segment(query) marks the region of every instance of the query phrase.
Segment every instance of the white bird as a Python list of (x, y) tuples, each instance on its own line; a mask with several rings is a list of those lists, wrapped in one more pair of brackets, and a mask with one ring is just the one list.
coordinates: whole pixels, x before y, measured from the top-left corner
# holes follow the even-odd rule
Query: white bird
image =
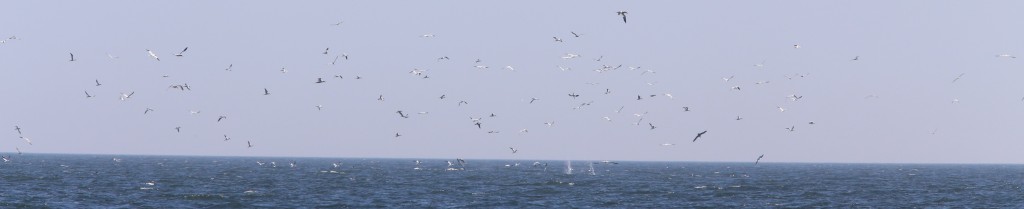
[(781, 112), (785, 112), (785, 109), (783, 107), (779, 106), (777, 106), (777, 109)]
[(182, 57), (183, 55), (183, 53), (187, 51), (188, 47), (185, 47), (182, 51), (176, 54), (173, 55), (177, 57)]
[(565, 71), (571, 70), (571, 68), (561, 67), (563, 66), (557, 66), (560, 70)]
[(560, 58), (566, 59), (570, 59), (579, 57), (579, 55), (578, 54), (568, 53), (564, 56)]
[(430, 38), (434, 37), (434, 34), (425, 34), (420, 36), (422, 38)]
[(669, 93), (668, 93), (663, 94), (671, 99), (674, 99), (673, 95)]
[(24, 140), (30, 145), (32, 145), (32, 141), (28, 138), (26, 137), (20, 136), (18, 137)]
[(159, 57), (153, 52), (151, 50), (147, 49), (146, 48), (147, 54), (148, 52), (149, 57), (153, 58), (158, 61), (160, 61)]
[(511, 66), (505, 66), (505, 69), (507, 69), (511, 71), (515, 71), (515, 69)]
[(126, 94), (125, 93), (121, 93), (120, 100), (123, 101), (124, 101), (131, 98), (131, 96), (135, 93), (133, 92)]
[(727, 77), (723, 77), (722, 79), (727, 82), (731, 80), (734, 76), (731, 76)]
[(797, 101), (803, 97), (804, 96), (800, 96), (793, 94), (790, 95), (786, 97), (788, 98), (792, 101)]
[(611, 118), (607, 116), (603, 117), (604, 120), (605, 118), (605, 120), (610, 122), (611, 120)]
[(551, 122), (545, 122), (544, 124), (548, 126), (548, 127), (552, 127), (554, 123), (553, 121)]
[(798, 49), (802, 47), (798, 44), (794, 44), (793, 47), (794, 49)]
[(563, 42), (563, 40), (557, 37), (553, 37), (555, 42)]
[(1016, 58), (1015, 56), (1008, 54), (999, 54), (997, 55), (996, 56), (996, 57), (1001, 58)]
[(670, 143), (665, 143), (661, 144), (661, 146), (673, 146), (676, 144)]

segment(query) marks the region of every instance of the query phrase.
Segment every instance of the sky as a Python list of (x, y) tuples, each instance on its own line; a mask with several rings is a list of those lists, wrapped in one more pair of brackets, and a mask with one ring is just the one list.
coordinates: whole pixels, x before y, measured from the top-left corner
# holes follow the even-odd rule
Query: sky
[[(1024, 59), (997, 56), (1022, 54), (1024, 32), (1016, 21), (1024, 18), (1020, 1), (708, 1), (517, 1), (513, 2), (417, 1), (172, 1), (6, 1), (0, 14), (0, 38), (16, 37), (0, 43), (0, 126), (0, 152), (155, 155), (273, 156), (360, 158), (425, 158), (747, 162), (763, 154), (765, 162), (912, 163), (1023, 163), (1024, 111)], [(187, 84), (191, 91), (169, 87)], [(616, 12), (627, 11), (627, 23)], [(694, 143), (693, 138), (701, 131), (708, 131)], [(145, 50), (152, 50), (160, 60), (153, 59)]]

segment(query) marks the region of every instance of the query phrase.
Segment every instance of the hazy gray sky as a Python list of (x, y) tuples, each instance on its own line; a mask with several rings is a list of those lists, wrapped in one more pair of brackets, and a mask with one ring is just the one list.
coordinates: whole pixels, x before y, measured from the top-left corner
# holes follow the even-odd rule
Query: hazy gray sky
[[(140, 154), (274, 156), (637, 160), (700, 161), (751, 161), (763, 153), (767, 162), (1024, 163), (1024, 128), (1023, 59), (999, 58), (999, 54), (1023, 54), (1020, 1), (824, 1), (544, 1), (522, 2), (412, 1), (312, 2), (192, 1), (159, 2), (149, 1), (7, 1), (0, 15), (0, 37), (18, 37), (0, 44), (0, 121), (6, 131), (0, 132), (0, 152)], [(29, 146), (13, 129), (16, 124), (34, 144)], [(623, 23), (616, 11), (628, 11), (628, 23)], [(413, 69), (425, 70), (426, 79), (409, 73)], [(167, 87), (187, 83), (191, 92)], [(136, 92), (126, 102), (119, 99), (121, 93)], [(696, 142), (691, 139), (703, 129), (709, 132)], [(149, 58), (146, 49), (153, 50), (162, 61)], [(621, 68), (596, 73), (604, 65)], [(647, 113), (640, 125), (634, 113)], [(469, 118), (482, 118), (480, 129)], [(795, 94), (803, 97), (795, 102), (786, 97)], [(569, 53), (581, 55), (572, 59), (561, 58)], [(331, 66), (336, 56), (349, 55)], [(189, 46), (183, 57), (173, 55)], [(397, 110), (411, 115), (401, 118)]]

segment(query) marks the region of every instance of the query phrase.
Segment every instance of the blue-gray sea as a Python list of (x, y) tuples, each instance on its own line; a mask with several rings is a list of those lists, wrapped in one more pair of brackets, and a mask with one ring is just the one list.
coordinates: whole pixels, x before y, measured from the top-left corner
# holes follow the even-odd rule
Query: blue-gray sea
[(788, 208), (792, 207), (831, 208), (964, 208), (1024, 208), (1024, 165), (859, 164), (745, 163), (554, 161), (476, 160), (468, 159), (461, 165), (454, 159), (421, 159), (418, 167), (413, 159), (366, 159), (151, 156), (25, 154), (11, 156), (11, 162), (0, 162), (0, 208), (566, 208)]

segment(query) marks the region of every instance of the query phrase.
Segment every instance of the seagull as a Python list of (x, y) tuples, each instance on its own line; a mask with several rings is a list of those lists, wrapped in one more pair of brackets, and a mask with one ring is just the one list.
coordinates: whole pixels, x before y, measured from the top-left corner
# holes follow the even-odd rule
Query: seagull
[(330, 47), (326, 48), (324, 52), (321, 53), (325, 55), (328, 54), (329, 48)]
[(397, 138), (398, 137), (403, 136), (401, 135), (400, 135), (397, 131), (394, 136)]
[(575, 37), (579, 38), (581, 35), (576, 33), (572, 31), (569, 32)]
[(661, 146), (673, 146), (676, 144), (670, 143), (665, 143), (661, 144)]
[(432, 34), (425, 34), (420, 36), (422, 38), (431, 38), (435, 36)]
[(563, 66), (557, 66), (560, 70), (565, 71), (571, 70), (571, 68), (561, 67)]
[(478, 126), (478, 130), (479, 129), (483, 128), (480, 126), (483, 125), (479, 122), (475, 122), (474, 125)]
[(461, 106), (463, 104), (467, 104), (468, 106), (468, 102), (464, 101), (465, 100), (461, 100), (458, 102), (458, 106)]
[(642, 100), (642, 96), (640, 95), (638, 95), (636, 100)]
[(658, 128), (651, 123), (649, 123), (650, 129), (651, 130), (656, 129), (654, 128)]
[(765, 65), (766, 60), (764, 60), (760, 63), (756, 64), (753, 65), (758, 68), (763, 68)]
[(565, 42), (563, 40), (557, 37), (553, 37), (555, 42)]
[(338, 22), (330, 25), (339, 26), (345, 21), (340, 21)]
[(314, 82), (319, 84), (320, 83), (324, 83), (327, 82), (321, 79), (323, 78), (317, 78), (317, 80), (318, 81)]
[(787, 130), (791, 132), (795, 131), (795, 126), (790, 126), (792, 127), (784, 128)]
[(442, 100), (446, 98), (446, 94), (444, 94), (440, 96), (439, 99), (443, 99)]
[(743, 118), (739, 116), (737, 116), (735, 120), (742, 120)]
[(253, 146), (251, 142), (252, 141), (247, 141), (248, 148), (252, 148)]
[(121, 94), (120, 100), (123, 101), (131, 98), (131, 96), (135, 93), (133, 92), (132, 92), (128, 94), (122, 93)]
[(700, 132), (695, 136), (695, 137), (692, 142), (694, 142), (703, 135), (707, 133), (707, 130)]
[(674, 99), (673, 95), (669, 93), (668, 93), (663, 94), (671, 99)]
[(289, 71), (284, 67), (283, 66), (280, 70), (281, 73), (286, 73)]
[(741, 87), (739, 86), (735, 86), (731, 87), (731, 90), (735, 90), (740, 91), (741, 89)]
[(231, 139), (232, 138), (230, 138), (225, 134), (222, 136), (224, 137), (224, 141), (227, 141)]
[(607, 116), (603, 117), (604, 120), (605, 118), (605, 120), (610, 122), (611, 120), (611, 118)]
[(229, 66), (224, 70), (229, 71), (231, 71), (231, 69), (233, 66), (233, 64), (229, 64)]
[(267, 90), (269, 89), (264, 88), (264, 95), (270, 95), (269, 91)]
[(579, 94), (571, 93), (570, 93), (567, 95), (575, 99), (576, 98), (580, 96)]
[(88, 91), (84, 91), (86, 95), (86, 98), (90, 98), (95, 96), (89, 94)]
[(149, 57), (151, 57), (157, 60), (158, 61), (160, 61), (159, 57), (157, 57), (155, 53), (148, 49), (146, 49), (147, 53), (148, 53)]
[(794, 49), (798, 49), (802, 47), (798, 44), (794, 44), (793, 47)]
[(622, 16), (623, 22), (626, 23), (627, 21), (626, 14), (629, 12), (625, 11), (619, 11), (618, 10), (617, 15)]
[(781, 112), (785, 112), (785, 109), (783, 107), (777, 106), (777, 109)]
[(605, 90), (604, 94), (610, 94), (611, 92), (609, 88), (606, 88), (606, 92)]
[(515, 71), (515, 69), (511, 66), (505, 66), (505, 69), (507, 69), (511, 71)]
[(16, 125), (14, 129), (15, 130), (17, 131), (20, 136), (22, 134), (21, 129), (20, 127)]
[(317, 105), (315, 106), (319, 112), (320, 109), (321, 111), (323, 106), (322, 105)]
[(22, 155), (22, 151), (21, 153), (20, 148), (16, 147), (16, 151), (18, 152), (18, 155)]
[(196, 115), (200, 113), (201, 113), (201, 111), (195, 110), (190, 110), (190, 115)]
[(179, 134), (180, 132), (181, 127), (180, 126), (176, 126), (178, 127), (175, 127), (176, 130)]
[(686, 112), (690, 111), (690, 107), (686, 106), (683, 107), (684, 112)]
[(965, 73), (962, 73), (960, 74), (956, 77), (955, 77), (951, 83), (954, 83), (960, 79)]
[(146, 108), (144, 112), (144, 114), (147, 114), (149, 112), (154, 111), (154, 109), (148, 108)]
[(528, 103), (532, 104), (534, 101), (539, 100), (541, 99), (535, 98), (531, 98), (530, 102)]
[(790, 95), (786, 97), (790, 99), (793, 101), (797, 101), (803, 97), (804, 96), (800, 96), (793, 94)]
[(858, 61), (859, 60), (859, 56), (855, 56), (852, 60), (851, 58), (851, 61)]
[(23, 139), (30, 145), (32, 145), (32, 141), (28, 138), (27, 137), (19, 136), (19, 138)]
[(2, 156), (3, 161), (5, 162), (9, 162), (11, 161), (10, 156)]
[(1008, 54), (999, 54), (997, 55), (996, 56), (996, 57), (1001, 58), (1016, 58), (1015, 56)]
[(764, 157), (764, 154), (761, 154), (757, 159), (755, 162), (755, 164), (756, 166), (763, 157)]
[(70, 58), (69, 62), (72, 61), (76, 61), (76, 59), (74, 57), (73, 53), (68, 53), (70, 54)]
[(726, 82), (730, 81), (733, 77), (734, 79), (734, 75), (727, 77), (723, 77), (722, 79)]
[(545, 122), (544, 124), (548, 126), (548, 127), (552, 127), (554, 123), (554, 121), (550, 122)]
[(509, 147), (513, 154), (517, 153), (518, 150), (512, 147)]
[(409, 116), (403, 113), (403, 111), (399, 110), (395, 112), (400, 115), (400, 117), (404, 118), (408, 118)]
[(99, 79), (95, 79), (95, 81), (96, 85), (94, 86), (101, 86), (102, 84), (97, 80)]
[(809, 125), (812, 125), (817, 124), (813, 121), (808, 122)]
[(383, 95), (381, 94), (380, 94), (377, 100), (380, 101), (384, 101)]
[(570, 59), (575, 58), (580, 56), (577, 54), (570, 53), (566, 53), (566, 54), (567, 55), (560, 58), (566, 59)]
[(219, 116), (217, 120), (217, 122), (221, 122), (220, 121), (227, 118), (227, 116)]
[(110, 59), (117, 59), (120, 57), (112, 55), (108, 53), (107, 54)]
[(188, 47), (185, 47), (182, 51), (176, 54), (173, 55), (177, 57), (182, 57), (183, 55), (183, 53), (187, 51)]

